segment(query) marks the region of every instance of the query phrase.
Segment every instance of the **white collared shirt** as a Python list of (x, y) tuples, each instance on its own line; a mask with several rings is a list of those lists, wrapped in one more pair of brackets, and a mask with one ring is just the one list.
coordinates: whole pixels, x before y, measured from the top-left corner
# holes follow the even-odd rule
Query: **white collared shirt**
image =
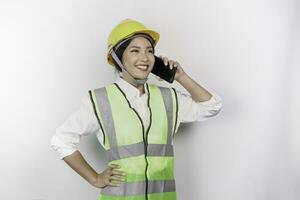
[[(103, 147), (103, 136), (102, 131), (99, 125), (93, 109), (93, 106), (88, 93), (82, 98), (80, 107), (71, 114), (56, 130), (51, 140), (51, 148), (57, 152), (62, 160), (66, 156), (71, 154), (77, 150), (77, 146), (80, 142), (81, 136), (85, 136), (91, 134), (95, 134)], [(222, 101), (219, 95), (213, 92), (209, 92), (213, 95), (210, 100), (201, 102), (195, 102), (189, 94), (176, 90), (178, 102), (178, 120), (175, 132), (176, 133), (181, 122), (184, 123), (198, 121), (204, 121), (218, 114), (222, 106)], [(148, 94), (147, 87), (144, 86), (145, 93), (141, 95), (138, 89), (120, 77), (119, 76), (115, 82), (125, 94), (130, 104), (139, 114), (146, 130), (150, 122), (150, 112), (147, 104)]]

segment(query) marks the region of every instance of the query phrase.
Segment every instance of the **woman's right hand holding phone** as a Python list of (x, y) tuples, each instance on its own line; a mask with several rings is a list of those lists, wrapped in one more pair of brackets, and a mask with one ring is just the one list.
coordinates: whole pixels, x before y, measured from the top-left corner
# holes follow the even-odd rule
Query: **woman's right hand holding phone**
[[(184, 75), (185, 75), (185, 73), (181, 66), (179, 62), (169, 59), (167, 57), (160, 55), (159, 54), (159, 58), (163, 60), (165, 66), (169, 66), (170, 70), (172, 70), (174, 66), (175, 67), (178, 69), (176, 69), (176, 73), (174, 79), (174, 80), (178, 81), (178, 79)], [(164, 80), (160, 77), (156, 75), (156, 77), (159, 81), (163, 81)]]

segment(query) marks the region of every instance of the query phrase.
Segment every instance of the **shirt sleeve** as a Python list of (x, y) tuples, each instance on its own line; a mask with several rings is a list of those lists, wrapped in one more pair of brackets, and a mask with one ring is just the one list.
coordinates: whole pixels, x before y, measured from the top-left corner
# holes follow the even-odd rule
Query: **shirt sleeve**
[(197, 102), (192, 99), (191, 95), (177, 90), (176, 91), (178, 102), (178, 119), (179, 123), (185, 123), (197, 121), (203, 121), (207, 120), (211, 118), (219, 113), (222, 107), (222, 100), (219, 95), (214, 92), (210, 92), (212, 95), (211, 99), (201, 102)]
[(97, 120), (93, 110), (92, 104), (90, 100), (89, 93), (82, 98), (81, 103), (78, 109), (72, 112), (64, 122), (60, 126), (56, 128), (55, 134), (52, 136), (51, 143), (51, 148), (59, 154), (61, 160), (66, 156), (71, 154), (77, 150), (77, 146), (80, 141), (82, 136), (85, 136), (94, 133), (98, 131), (99, 133), (99, 125), (97, 124)]

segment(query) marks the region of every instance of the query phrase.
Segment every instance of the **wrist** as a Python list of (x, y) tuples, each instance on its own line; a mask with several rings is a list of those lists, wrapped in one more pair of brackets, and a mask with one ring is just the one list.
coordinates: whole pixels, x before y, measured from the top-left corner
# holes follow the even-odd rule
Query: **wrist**
[(180, 83), (182, 83), (187, 77), (188, 79), (188, 75), (185, 73), (181, 75), (176, 78), (176, 81)]
[(95, 185), (97, 184), (98, 174), (97, 173), (93, 173), (91, 177), (87, 180), (90, 184), (94, 186)]
[(107, 185), (104, 183), (104, 179), (102, 173), (98, 174), (97, 173), (94, 179), (93, 177), (93, 180), (89, 183), (93, 186), (99, 188), (103, 188)]

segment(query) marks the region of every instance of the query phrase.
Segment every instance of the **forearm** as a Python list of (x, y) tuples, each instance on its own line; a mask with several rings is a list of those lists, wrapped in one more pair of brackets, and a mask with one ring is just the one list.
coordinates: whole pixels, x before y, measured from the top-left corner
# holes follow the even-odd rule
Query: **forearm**
[(185, 73), (176, 80), (191, 94), (192, 99), (197, 102), (200, 102), (209, 100), (212, 96), (209, 92), (202, 87), (190, 77)]
[(79, 151), (75, 151), (74, 153), (63, 158), (64, 161), (74, 170), (82, 177), (91, 184), (92, 184), (96, 182), (97, 174), (95, 170), (88, 164)]

